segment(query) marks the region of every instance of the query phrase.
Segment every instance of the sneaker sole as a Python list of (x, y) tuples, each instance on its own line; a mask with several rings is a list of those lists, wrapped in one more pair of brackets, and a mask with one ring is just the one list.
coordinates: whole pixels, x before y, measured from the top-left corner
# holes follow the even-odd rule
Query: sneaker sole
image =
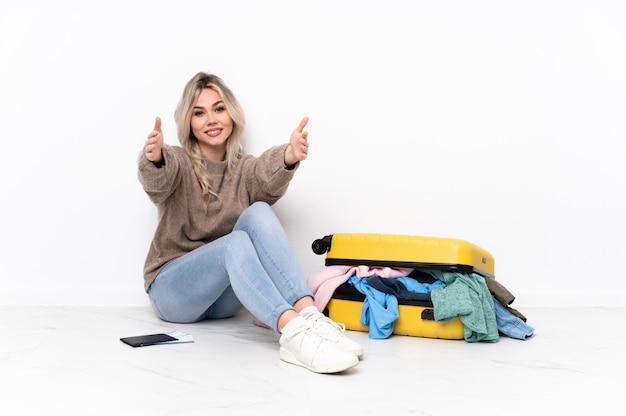
[(306, 365), (306, 364), (301, 362), (286, 349), (281, 347), (279, 351), (279, 355), (280, 359), (291, 364), (297, 365), (305, 368), (313, 372), (325, 374), (336, 373), (342, 372), (355, 366), (359, 363), (359, 359), (354, 355), (354, 359), (347, 363), (330, 364), (313, 366)]

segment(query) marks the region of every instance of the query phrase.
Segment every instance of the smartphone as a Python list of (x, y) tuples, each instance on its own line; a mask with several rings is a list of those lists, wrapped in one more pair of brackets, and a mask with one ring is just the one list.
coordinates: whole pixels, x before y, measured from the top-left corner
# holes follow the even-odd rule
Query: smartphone
[(159, 344), (160, 343), (170, 341), (177, 341), (178, 339), (164, 333), (160, 333), (158, 334), (152, 334), (139, 336), (127, 337), (120, 338), (120, 342), (121, 341), (133, 347), (140, 347)]

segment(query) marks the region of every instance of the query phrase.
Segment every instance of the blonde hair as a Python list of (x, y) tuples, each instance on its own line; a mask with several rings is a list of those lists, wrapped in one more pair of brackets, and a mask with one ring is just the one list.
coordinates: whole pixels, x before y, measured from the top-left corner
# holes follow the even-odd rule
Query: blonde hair
[(190, 158), (194, 172), (199, 182), (201, 189), (201, 198), (206, 206), (208, 205), (211, 195), (216, 195), (212, 188), (209, 176), (206, 170), (204, 158), (199, 146), (197, 138), (193, 135), (190, 124), (194, 105), (198, 96), (203, 89), (208, 88), (215, 90), (220, 96), (233, 122), (233, 130), (227, 141), (226, 159), (227, 165), (227, 172), (233, 169), (238, 160), (243, 155), (242, 138), (245, 125), (245, 119), (243, 111), (235, 96), (222, 79), (215, 75), (203, 72), (199, 72), (187, 83), (175, 111), (174, 117), (177, 125), (178, 138), (182, 146), (186, 151)]

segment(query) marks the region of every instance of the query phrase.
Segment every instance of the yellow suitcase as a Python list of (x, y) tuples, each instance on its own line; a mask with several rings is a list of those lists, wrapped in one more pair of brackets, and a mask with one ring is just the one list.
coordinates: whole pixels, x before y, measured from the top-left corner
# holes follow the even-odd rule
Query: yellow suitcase
[[(476, 273), (486, 278), (494, 278), (495, 265), (493, 256), (486, 250), (472, 243), (458, 239), (424, 236), (389, 234), (355, 233), (335, 233), (313, 241), (312, 248), (315, 254), (326, 256), (325, 266), (345, 265), (378, 267), (382, 266), (414, 269), (418, 275), (420, 270), (432, 269)], [(398, 299), (398, 318), (394, 324), (393, 334), (432, 338), (453, 339), (464, 339), (464, 326), (459, 318), (444, 322), (434, 321), (434, 311), (431, 299), (427, 296), (422, 300), (408, 300)], [(339, 286), (328, 303), (325, 313), (334, 321), (343, 323), (347, 329), (367, 332), (370, 328), (360, 323), (361, 309), (365, 296), (348, 283)]]

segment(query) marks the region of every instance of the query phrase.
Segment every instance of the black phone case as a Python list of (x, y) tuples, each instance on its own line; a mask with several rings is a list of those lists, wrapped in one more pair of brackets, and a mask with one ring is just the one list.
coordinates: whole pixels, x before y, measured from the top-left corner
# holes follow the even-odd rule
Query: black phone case
[(178, 339), (169, 335), (162, 333), (158, 334), (154, 334), (138, 336), (120, 338), (120, 342), (121, 341), (133, 347), (140, 347), (159, 344), (160, 343), (170, 341), (177, 341)]

